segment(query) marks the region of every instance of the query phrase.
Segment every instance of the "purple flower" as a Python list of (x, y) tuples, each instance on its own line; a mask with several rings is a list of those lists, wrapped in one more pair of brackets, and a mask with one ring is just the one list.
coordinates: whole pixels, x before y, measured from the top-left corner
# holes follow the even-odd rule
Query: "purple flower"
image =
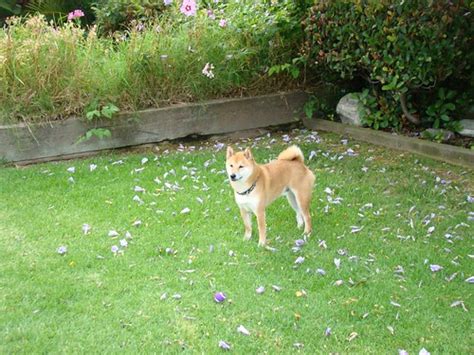
[(216, 292), (214, 296), (214, 300), (218, 303), (223, 303), (221, 302), (225, 301), (226, 297), (224, 293), (222, 292)]
[(165, 6), (167, 6), (171, 5), (173, 0), (165, 0), (163, 1)]
[(120, 245), (123, 247), (127, 247), (128, 245), (128, 243), (126, 239), (121, 239), (120, 241)]
[(263, 286), (261, 286), (257, 288), (256, 291), (257, 294), (263, 294), (265, 291), (265, 287)]
[(115, 254), (119, 251), (119, 247), (115, 245), (114, 244), (111, 248), (111, 252)]
[(67, 247), (65, 246), (61, 246), (57, 248), (57, 253), (61, 255), (64, 255), (67, 251)]

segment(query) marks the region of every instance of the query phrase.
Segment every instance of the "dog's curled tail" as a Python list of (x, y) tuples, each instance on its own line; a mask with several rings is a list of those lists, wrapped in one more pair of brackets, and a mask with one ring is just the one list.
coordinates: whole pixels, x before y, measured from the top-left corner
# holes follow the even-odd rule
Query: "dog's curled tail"
[(295, 145), (294, 145), (290, 147), (281, 152), (278, 157), (278, 161), (279, 160), (298, 161), (302, 163), (304, 163), (304, 156), (300, 148)]

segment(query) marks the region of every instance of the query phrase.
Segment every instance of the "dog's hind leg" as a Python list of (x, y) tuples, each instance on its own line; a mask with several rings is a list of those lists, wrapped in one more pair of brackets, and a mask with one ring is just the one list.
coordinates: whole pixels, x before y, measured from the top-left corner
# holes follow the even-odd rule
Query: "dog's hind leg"
[(249, 240), (251, 237), (252, 232), (251, 219), (251, 214), (243, 208), (240, 208), (240, 211), (242, 219), (244, 223), (245, 231), (244, 236), (244, 240)]
[(290, 205), (294, 210), (296, 213), (297, 226), (300, 230), (303, 226), (304, 220), (297, 202), (295, 194), (290, 190), (289, 189), (286, 195)]
[(308, 235), (311, 234), (312, 230), (311, 218), (309, 209), (311, 200), (311, 191), (308, 195), (308, 193), (302, 193), (302, 191), (295, 191), (295, 197), (301, 213), (303, 217), (305, 226), (304, 230), (304, 234)]

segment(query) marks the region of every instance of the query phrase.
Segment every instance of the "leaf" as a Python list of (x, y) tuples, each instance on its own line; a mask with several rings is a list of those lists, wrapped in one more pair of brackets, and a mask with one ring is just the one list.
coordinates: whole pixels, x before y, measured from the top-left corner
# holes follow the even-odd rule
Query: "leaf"
[(297, 79), (299, 77), (300, 71), (297, 67), (293, 66), (292, 66), (290, 70), (291, 76), (295, 79)]
[(268, 73), (269, 76), (272, 76), (273, 74), (277, 74), (279, 73), (281, 69), (280, 65), (275, 65), (271, 67), (270, 66)]
[(94, 119), (94, 117), (100, 118), (100, 114), (101, 115), (99, 111), (97, 110), (91, 110), (93, 111), (89, 111), (86, 113), (86, 117), (89, 121)]
[(119, 112), (119, 108), (116, 106), (112, 104), (107, 104), (109, 105), (104, 106), (101, 111), (101, 114), (107, 118), (112, 118), (112, 117), (115, 113)]

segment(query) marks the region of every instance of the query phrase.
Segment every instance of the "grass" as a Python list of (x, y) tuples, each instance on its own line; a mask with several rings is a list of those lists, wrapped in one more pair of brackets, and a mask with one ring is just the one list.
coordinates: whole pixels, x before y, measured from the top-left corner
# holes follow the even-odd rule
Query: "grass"
[[(143, 31), (135, 28), (108, 36), (98, 36), (94, 28), (84, 29), (73, 23), (53, 26), (40, 16), (11, 19), (8, 27), (0, 29), (0, 123), (33, 122), (55, 120), (74, 115), (84, 115), (97, 106), (113, 103), (123, 111), (165, 106), (175, 103), (195, 101), (230, 96), (249, 95), (272, 92), (294, 86), (285, 76), (270, 77), (265, 73), (271, 65), (285, 63), (292, 56), (293, 44), (285, 42), (278, 33), (281, 20), (285, 22), (285, 13), (269, 14), (262, 3), (244, 6), (249, 11), (243, 12), (235, 5), (230, 7), (215, 20), (209, 19), (204, 8), (196, 17), (185, 18), (179, 11), (179, 6), (171, 6), (164, 15), (145, 24)], [(203, 75), (202, 71), (207, 62), (214, 65), (213, 79)], [(219, 20), (222, 16), (229, 21), (225, 28), (219, 27)]]
[[(87, 159), (0, 170), (0, 270), (0, 353), (143, 352), (180, 352), (217, 353), (219, 339), (229, 342), (236, 353), (285, 353), (295, 350), (295, 343), (303, 344), (302, 352), (396, 353), (398, 348), (417, 354), (423, 347), (432, 353), (466, 353), (472, 350), (472, 285), (463, 281), (472, 275), (472, 225), (468, 218), (473, 206), (466, 197), (473, 194), (473, 172), (409, 155), (351, 141), (344, 146), (337, 135), (316, 136), (298, 129), (290, 134), (290, 143), (301, 145), (307, 159), (312, 150), (318, 155), (308, 163), (317, 176), (312, 208), (315, 232), (300, 252), (293, 252), (294, 240), (300, 238), (293, 212), (284, 199), (278, 199), (268, 210), (268, 235), (274, 252), (258, 248), (255, 234), (250, 242), (242, 241), (243, 227), (224, 172), (224, 150), (217, 150), (213, 142), (186, 142), (182, 147), (160, 145), (160, 150), (98, 156)], [(252, 144), (258, 162), (274, 158), (288, 144), (280, 132), (249, 141), (233, 142), (242, 147)], [(132, 236), (122, 255), (115, 256), (111, 251), (128, 230)], [(228, 301), (218, 305), (212, 300), (215, 291), (225, 291)], [(327, 187), (333, 191), (331, 199), (342, 198), (340, 205), (327, 203)], [(235, 330), (242, 324), (252, 333), (246, 337)], [(430, 272), (430, 263), (444, 266), (440, 272)], [(461, 299), (469, 312), (450, 304)], [(64, 244), (69, 250), (61, 256), (55, 250)], [(87, 236), (81, 231), (84, 222), (92, 227)], [(293, 263), (299, 255), (306, 259), (299, 267)], [(261, 285), (267, 290), (259, 296), (254, 290)], [(349, 146), (359, 155), (344, 155)], [(116, 230), (120, 237), (108, 237), (109, 230)], [(357, 233), (351, 233), (352, 226), (364, 227)], [(340, 270), (335, 267), (334, 257), (341, 260)], [(326, 276), (318, 275), (316, 268), (325, 269)], [(281, 292), (272, 291), (272, 284), (282, 287)], [(326, 327), (333, 329), (330, 336), (324, 337)], [(307, 296), (297, 297), (296, 292), (304, 290)], [(146, 192), (134, 192), (135, 186), (144, 188)], [(177, 253), (168, 255), (165, 248), (171, 248)], [(333, 284), (338, 280), (343, 280), (341, 287)], [(453, 281), (445, 280), (455, 272)], [(324, 239), (327, 249), (319, 246)], [(137, 194), (142, 204), (132, 198)], [(179, 213), (189, 207), (190, 213)], [(90, 172), (90, 164), (98, 167)], [(132, 226), (139, 219), (141, 226)], [(75, 173), (66, 171), (73, 166)]]

